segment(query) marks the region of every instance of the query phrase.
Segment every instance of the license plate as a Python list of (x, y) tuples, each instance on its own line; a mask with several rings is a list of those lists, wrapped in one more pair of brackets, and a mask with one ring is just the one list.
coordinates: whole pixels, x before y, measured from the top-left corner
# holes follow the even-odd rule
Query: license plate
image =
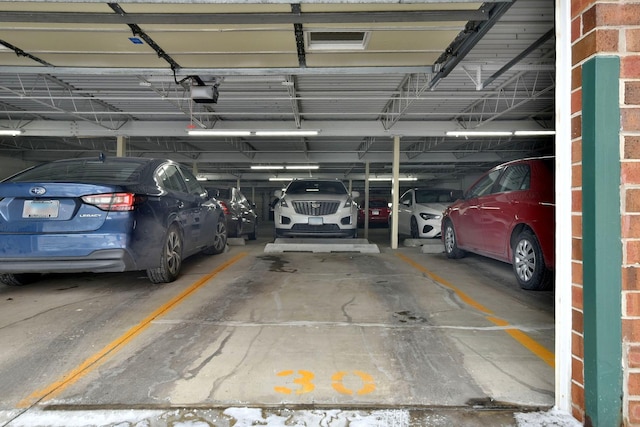
[(59, 211), (59, 200), (25, 200), (23, 208), (22, 218), (57, 218)]
[(309, 217), (308, 223), (310, 224), (308, 225), (323, 225), (323, 218), (321, 217)]
[(372, 210), (371, 213), (373, 216), (378, 216), (380, 213), (380, 211), (378, 210)]

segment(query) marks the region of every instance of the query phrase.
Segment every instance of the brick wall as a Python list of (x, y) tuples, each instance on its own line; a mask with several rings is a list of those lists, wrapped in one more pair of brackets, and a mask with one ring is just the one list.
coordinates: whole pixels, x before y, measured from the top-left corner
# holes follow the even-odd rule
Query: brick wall
[(588, 51), (593, 40), (594, 36), (587, 42), (584, 36), (582, 14), (594, 4), (577, 0), (573, 0), (571, 5), (572, 75), (571, 102), (572, 174), (572, 320), (572, 378), (571, 391), (573, 416), (583, 423), (585, 419), (584, 374), (583, 358), (584, 354), (583, 334), (582, 241), (582, 195), (581, 191), (582, 173), (582, 138), (581, 127), (582, 91), (581, 87), (582, 73), (581, 62), (590, 55)]
[[(621, 165), (622, 203), (622, 231), (623, 253), (622, 279), (623, 295), (623, 354), (625, 358), (627, 388), (625, 398), (625, 417), (629, 425), (640, 425), (640, 1), (629, 4), (620, 5), (628, 16), (619, 18), (627, 24), (619, 30), (621, 66), (621, 125), (622, 161)], [(614, 20), (614, 15), (605, 19)]]
[(572, 411), (575, 418), (584, 422), (583, 332), (582, 289), (582, 204), (581, 181), (582, 173), (581, 104), (582, 100), (581, 79), (581, 68), (584, 61), (597, 54), (620, 56), (621, 62), (620, 82), (621, 118), (620, 148), (621, 158), (621, 201), (623, 258), (622, 279), (623, 364), (624, 368), (623, 417), (626, 426), (640, 426), (640, 0), (601, 2), (578, 0), (572, 0), (571, 8), (572, 18), (571, 30), (572, 44), (572, 96), (571, 100), (572, 116), (572, 236), (573, 240), (572, 255), (572, 313)]

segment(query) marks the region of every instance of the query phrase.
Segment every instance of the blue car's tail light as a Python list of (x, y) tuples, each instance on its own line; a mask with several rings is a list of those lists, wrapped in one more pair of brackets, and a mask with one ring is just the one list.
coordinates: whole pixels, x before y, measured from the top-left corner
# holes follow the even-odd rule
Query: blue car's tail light
[(102, 194), (83, 196), (82, 199), (84, 203), (91, 204), (104, 211), (130, 211), (135, 209), (136, 198), (134, 193), (106, 193), (106, 194)]
[(218, 201), (222, 208), (225, 215), (230, 215), (231, 213), (231, 212), (226, 202), (222, 201)]

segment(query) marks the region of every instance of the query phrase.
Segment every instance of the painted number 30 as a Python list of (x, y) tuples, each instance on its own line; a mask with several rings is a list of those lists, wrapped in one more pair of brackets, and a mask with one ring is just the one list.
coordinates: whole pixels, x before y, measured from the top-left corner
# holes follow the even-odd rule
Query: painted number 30
[[(298, 370), (296, 376), (293, 380), (293, 383), (299, 386), (295, 391), (287, 387), (277, 386), (273, 388), (277, 393), (287, 394), (295, 393), (299, 395), (311, 392), (316, 388), (313, 382), (315, 376), (312, 372), (303, 370)], [(354, 393), (358, 395), (364, 395), (374, 392), (376, 387), (372, 376), (362, 371), (353, 371), (353, 375), (359, 377), (362, 383), (362, 387)], [(333, 374), (331, 378), (332, 380), (332, 386), (334, 390), (341, 394), (348, 395), (353, 395), (354, 391), (346, 387), (343, 382), (346, 376), (350, 375), (350, 373), (341, 371)], [(276, 374), (280, 377), (288, 377), (296, 374), (293, 370), (284, 370)]]

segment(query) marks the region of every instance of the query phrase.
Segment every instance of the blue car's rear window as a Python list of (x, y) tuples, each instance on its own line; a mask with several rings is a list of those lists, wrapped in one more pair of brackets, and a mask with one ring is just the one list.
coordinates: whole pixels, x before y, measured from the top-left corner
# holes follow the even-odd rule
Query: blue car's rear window
[(93, 161), (82, 161), (80, 162), (55, 162), (41, 165), (9, 178), (8, 181), (13, 182), (44, 182), (48, 181), (65, 182), (113, 183), (125, 183), (138, 182), (140, 172), (144, 165), (140, 163), (132, 162), (120, 162), (116, 163)]

